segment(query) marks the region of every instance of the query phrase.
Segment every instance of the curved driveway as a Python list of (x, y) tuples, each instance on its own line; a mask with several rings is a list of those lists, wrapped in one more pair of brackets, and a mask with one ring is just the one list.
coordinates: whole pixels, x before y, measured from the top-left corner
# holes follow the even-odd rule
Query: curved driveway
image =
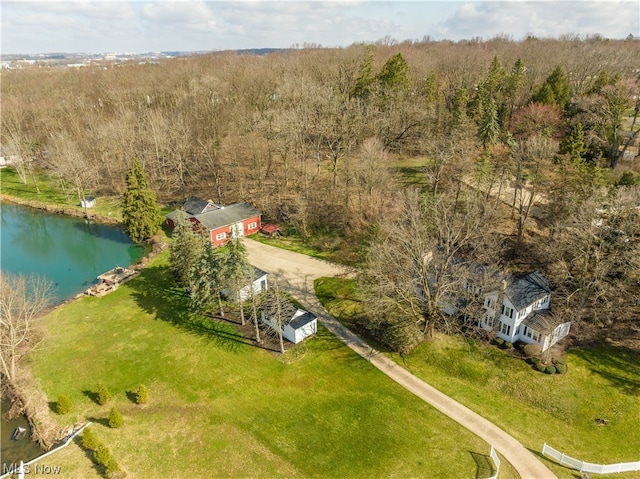
[(315, 295), (313, 283), (315, 279), (325, 276), (346, 276), (352, 274), (347, 268), (301, 254), (270, 246), (245, 238), (244, 244), (247, 248), (251, 264), (271, 274), (279, 282), (279, 287), (286, 290), (317, 315), (321, 324), (358, 354), (399, 384), (486, 441), (505, 457), (523, 479), (551, 479), (557, 477), (549, 469), (518, 441), (490, 422), (461, 404), (445, 395), (365, 343), (362, 339), (343, 326), (324, 309)]

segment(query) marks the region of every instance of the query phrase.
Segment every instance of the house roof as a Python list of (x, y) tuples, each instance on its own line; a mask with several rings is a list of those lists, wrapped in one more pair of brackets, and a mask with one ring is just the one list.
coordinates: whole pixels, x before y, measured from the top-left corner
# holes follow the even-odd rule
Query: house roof
[(214, 230), (224, 226), (228, 226), (253, 217), (261, 215), (259, 211), (248, 203), (239, 203), (236, 204), (209, 211), (196, 215), (194, 215), (198, 221), (210, 230)]
[(305, 311), (300, 309), (299, 308), (288, 323), (292, 328), (297, 329), (301, 328), (317, 319), (317, 316), (310, 312)]
[(539, 310), (531, 313), (525, 318), (521, 324), (530, 328), (546, 336), (550, 334), (555, 329), (558, 324), (558, 322), (554, 315), (548, 310)]
[(191, 195), (183, 205), (183, 208), (187, 213), (195, 216), (205, 212), (208, 207), (215, 207), (217, 210), (219, 207), (211, 202)]
[(521, 310), (538, 300), (551, 293), (551, 289), (550, 285), (542, 273), (536, 271), (528, 274), (514, 277), (506, 289), (505, 294), (510, 301), (517, 310)]

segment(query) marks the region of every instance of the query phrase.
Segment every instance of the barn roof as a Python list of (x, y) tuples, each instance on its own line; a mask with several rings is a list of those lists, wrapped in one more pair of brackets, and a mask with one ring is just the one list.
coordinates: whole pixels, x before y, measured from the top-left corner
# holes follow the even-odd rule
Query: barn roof
[(253, 217), (260, 215), (260, 212), (254, 207), (247, 203), (240, 203), (223, 207), (219, 209), (209, 211), (196, 215), (194, 215), (198, 221), (210, 230), (214, 230), (224, 226), (228, 226)]
[(209, 201), (194, 196), (190, 196), (187, 200), (183, 205), (183, 209), (189, 214), (194, 215), (194, 216), (202, 213), (209, 207), (219, 208), (218, 206)]

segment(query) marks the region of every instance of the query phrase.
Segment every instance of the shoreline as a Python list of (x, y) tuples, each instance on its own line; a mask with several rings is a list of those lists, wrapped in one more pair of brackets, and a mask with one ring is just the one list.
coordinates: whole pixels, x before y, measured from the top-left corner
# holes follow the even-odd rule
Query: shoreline
[[(3, 395), (11, 405), (10, 412), (13, 417), (23, 414), (31, 428), (31, 440), (40, 446), (43, 451), (47, 451), (51, 449), (59, 438), (60, 431), (46, 431), (39, 427), (43, 421), (38, 416), (43, 412), (37, 408), (33, 408), (29, 396), (35, 386), (37, 396), (44, 397), (48, 400), (43, 391), (30, 380), (31, 371), (28, 364), (21, 364), (27, 371), (25, 385), (21, 382), (12, 384), (3, 384)], [(123, 229), (122, 223), (113, 218), (95, 214), (85, 215), (84, 211), (59, 205), (53, 205), (38, 201), (32, 201), (0, 193), (0, 201), (28, 207), (49, 213), (95, 221), (97, 223)], [(157, 233), (157, 235), (142, 243), (147, 249), (146, 253), (134, 264), (128, 266), (138, 272), (147, 265), (149, 261), (165, 250), (168, 245)], [(76, 301), (85, 296), (85, 292), (79, 292), (73, 296), (50, 304), (37, 316), (41, 318), (59, 308)], [(53, 437), (48, 436), (53, 432)]]
[(79, 210), (73, 207), (46, 203), (41, 201), (27, 200), (2, 193), (0, 196), (0, 201), (11, 203), (36, 209), (45, 211), (49, 213), (91, 220), (107, 225), (122, 227), (122, 223), (114, 218), (97, 214), (92, 214), (88, 212), (85, 214), (84, 210)]

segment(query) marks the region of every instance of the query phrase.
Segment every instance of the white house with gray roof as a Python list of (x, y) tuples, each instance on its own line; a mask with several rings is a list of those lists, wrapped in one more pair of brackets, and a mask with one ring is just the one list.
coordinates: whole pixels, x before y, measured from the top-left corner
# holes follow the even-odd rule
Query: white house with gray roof
[(480, 325), (483, 329), (496, 332), (496, 335), (504, 340), (512, 343), (519, 340), (526, 343), (538, 344), (544, 352), (569, 333), (570, 327), (570, 322), (562, 322), (557, 319), (550, 310), (551, 288), (545, 277), (539, 271), (527, 274), (513, 277), (505, 286), (504, 290), (491, 292), (485, 296), (484, 308), (487, 313), (480, 319)]

